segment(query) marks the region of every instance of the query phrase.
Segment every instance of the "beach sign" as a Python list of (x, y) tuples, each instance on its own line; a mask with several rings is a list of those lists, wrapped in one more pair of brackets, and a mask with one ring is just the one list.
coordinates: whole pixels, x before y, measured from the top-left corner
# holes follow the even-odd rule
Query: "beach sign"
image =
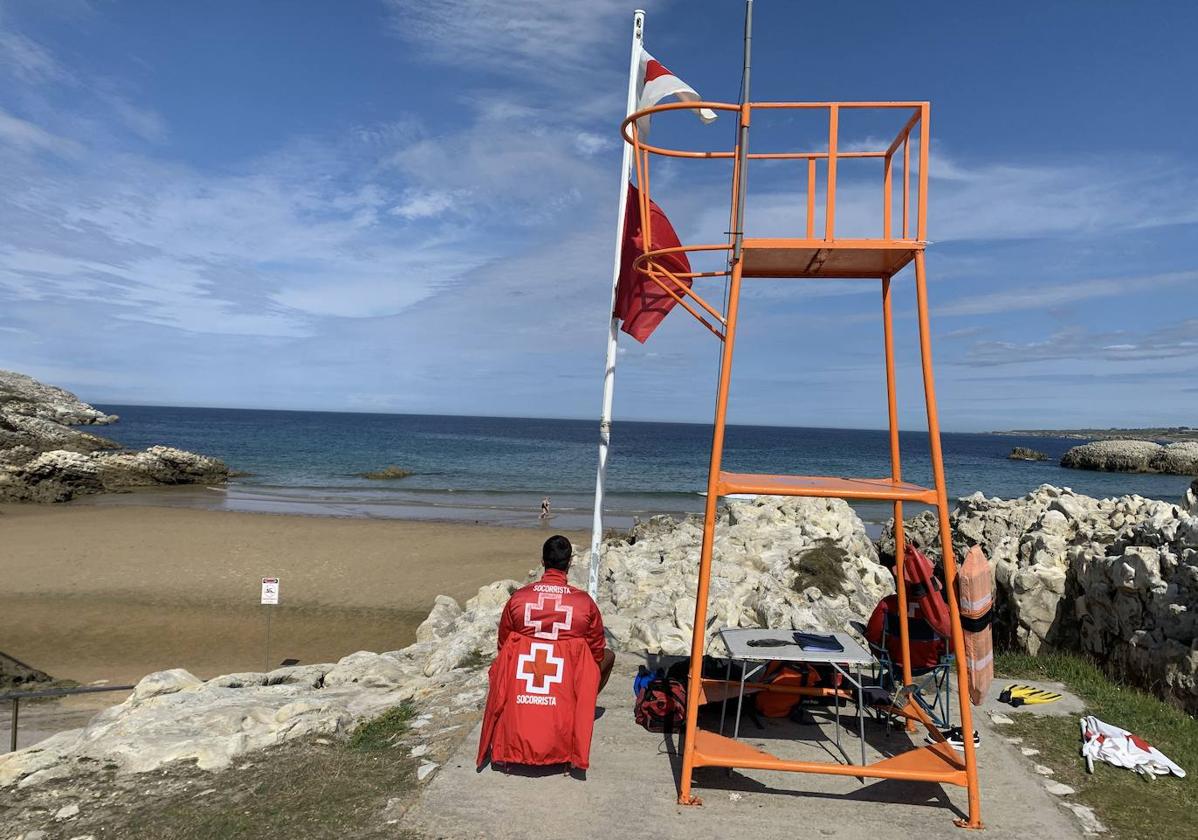
[(263, 577), (261, 580), (261, 604), (266, 605), (277, 605), (279, 602), (279, 578), (273, 578)]

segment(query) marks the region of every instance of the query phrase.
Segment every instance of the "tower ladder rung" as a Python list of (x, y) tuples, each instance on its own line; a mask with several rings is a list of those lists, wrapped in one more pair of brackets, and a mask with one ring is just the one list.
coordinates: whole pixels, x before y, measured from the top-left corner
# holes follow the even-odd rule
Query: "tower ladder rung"
[(778, 475), (738, 473), (720, 471), (717, 493), (722, 496), (737, 493), (790, 496), (836, 498), (851, 500), (910, 501), (934, 505), (937, 499), (936, 490), (889, 478), (851, 478), (824, 476)]

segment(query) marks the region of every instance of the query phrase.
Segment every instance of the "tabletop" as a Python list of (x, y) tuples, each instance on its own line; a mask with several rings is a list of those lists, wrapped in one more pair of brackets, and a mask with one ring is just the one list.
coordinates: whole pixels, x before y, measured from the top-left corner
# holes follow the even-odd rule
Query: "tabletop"
[(871, 665), (875, 658), (853, 637), (846, 632), (830, 631), (826, 634), (834, 636), (843, 647), (844, 651), (828, 651), (804, 650), (796, 644), (772, 647), (753, 647), (748, 645), (749, 641), (757, 639), (778, 639), (793, 640), (794, 629), (777, 630), (771, 629), (743, 629), (725, 628), (719, 633), (730, 658), (744, 660), (798, 662), (814, 664)]

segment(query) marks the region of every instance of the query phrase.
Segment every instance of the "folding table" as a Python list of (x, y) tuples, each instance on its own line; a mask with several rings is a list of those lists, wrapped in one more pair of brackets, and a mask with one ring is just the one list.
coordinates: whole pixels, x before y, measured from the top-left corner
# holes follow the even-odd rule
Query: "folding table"
[[(838, 651), (803, 649), (794, 639), (795, 630), (747, 629), (725, 628), (719, 634), (728, 652), (727, 681), (731, 681), (732, 661), (740, 661), (742, 665), (734, 726), (733, 739), (738, 738), (745, 686), (750, 676), (765, 668), (769, 662), (779, 662), (812, 665), (830, 665), (856, 688), (856, 712), (861, 750), (861, 764), (865, 764), (862, 666), (873, 666), (875, 658), (850, 635), (844, 632), (820, 633), (834, 637), (844, 650)], [(835, 744), (847, 762), (852, 763), (840, 742), (840, 711), (839, 698), (835, 700)], [(761, 640), (785, 640), (790, 644), (775, 646), (754, 646), (748, 643)], [(725, 700), (721, 713), (720, 734), (723, 734), (727, 703)], [(750, 671), (749, 662), (757, 663)]]

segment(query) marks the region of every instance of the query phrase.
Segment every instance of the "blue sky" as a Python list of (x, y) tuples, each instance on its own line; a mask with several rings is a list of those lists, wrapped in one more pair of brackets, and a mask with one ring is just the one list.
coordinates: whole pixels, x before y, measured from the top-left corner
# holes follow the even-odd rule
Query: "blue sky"
[[(12, 0), (0, 3), (0, 364), (73, 389), (93, 402), (575, 417), (597, 416), (620, 149), (616, 129), (623, 107), (631, 4), (376, 0), (355, 2), (166, 3)], [(807, 4), (760, 0), (756, 16), (754, 99), (929, 99), (933, 103), (929, 272), (942, 423), (950, 431), (1046, 426), (1198, 424), (1198, 161), (1194, 156), (1197, 10), (1189, 3)], [(751, 423), (875, 427), (885, 423), (877, 290), (870, 285), (768, 283), (746, 290), (730, 418)], [(710, 420), (717, 342), (678, 312), (643, 347), (625, 338), (617, 376), (616, 418)], [(742, 3), (648, 2), (647, 48), (711, 100), (737, 99)], [(653, 190), (687, 241), (720, 240), (727, 187), (717, 166), (695, 163), (661, 169)], [(801, 175), (778, 165), (750, 174), (749, 234), (801, 225)], [(910, 281), (896, 280), (902, 416), (908, 428), (922, 423)], [(706, 128), (685, 115), (654, 125), (659, 138), (722, 147), (733, 135), (727, 117)], [(754, 148), (785, 141), (817, 147), (820, 137), (801, 126), (761, 125)], [(876, 181), (870, 173), (844, 177), (846, 226)], [(845, 125), (842, 143), (876, 141), (881, 127)]]

